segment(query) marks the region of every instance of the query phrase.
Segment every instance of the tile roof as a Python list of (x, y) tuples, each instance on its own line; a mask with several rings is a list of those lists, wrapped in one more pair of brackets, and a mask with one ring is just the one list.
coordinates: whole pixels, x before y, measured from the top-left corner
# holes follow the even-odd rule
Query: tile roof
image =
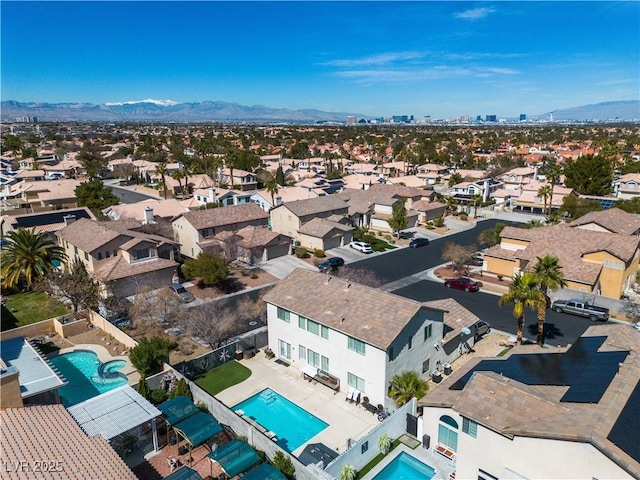
[(618, 208), (611, 208), (606, 210), (590, 212), (575, 220), (567, 225), (579, 228), (582, 226), (594, 223), (614, 233), (625, 235), (634, 235), (640, 228), (640, 215), (628, 213)]
[(451, 298), (436, 300), (425, 302), (422, 304), (445, 311), (444, 318), (445, 327), (443, 341), (446, 343), (460, 336), (462, 328), (471, 326), (480, 319), (469, 310), (464, 307), (455, 300)]
[(390, 184), (375, 184), (370, 187), (369, 191), (376, 193), (382, 193), (386, 194), (390, 196), (394, 196), (414, 199), (419, 198), (425, 195), (424, 189), (407, 186)]
[[(463, 389), (451, 389), (452, 385), (473, 370), (484, 359), (474, 359), (457, 369), (438, 386), (418, 401), (420, 406), (449, 407), (482, 425), (509, 437), (516, 436), (585, 442), (590, 443), (636, 478), (640, 478), (640, 462), (608, 438), (613, 427), (639, 382), (640, 374), (640, 352), (638, 348), (639, 334), (623, 325), (610, 324), (591, 326), (582, 337), (607, 336), (598, 352), (610, 352), (629, 351), (628, 355), (614, 374), (610, 383), (597, 403), (561, 401), (570, 386), (526, 385), (507, 376), (485, 371), (475, 371)], [(569, 347), (552, 347), (541, 350), (536, 346), (523, 346), (512, 349), (508, 356), (501, 359), (489, 359), (496, 362), (505, 361), (512, 356), (523, 354), (547, 355), (567, 352)]]
[(304, 199), (286, 203), (285, 205), (292, 213), (298, 217), (302, 217), (310, 215), (323, 213), (334, 210), (347, 209), (348, 205), (343, 199), (336, 195), (328, 195), (315, 198)]
[(173, 260), (157, 257), (151, 258), (147, 260), (137, 261), (130, 263), (121, 255), (100, 261), (94, 273), (94, 277), (103, 282), (113, 281), (146, 273), (154, 272), (167, 269), (175, 269), (179, 264)]
[(72, 208), (48, 211), (22, 215), (3, 215), (2, 220), (8, 224), (11, 229), (15, 230), (20, 227), (29, 228), (36, 228), (36, 233), (45, 232), (54, 232), (65, 227), (64, 218), (67, 215), (75, 215), (77, 219), (81, 218), (96, 219), (94, 215), (88, 207), (81, 207), (79, 208)]
[(418, 302), (329, 275), (298, 268), (280, 282), (264, 296), (264, 301), (281, 307), (308, 318), (381, 349), (386, 350), (407, 324), (421, 309), (440, 310), (434, 307), (428, 307)]
[(442, 208), (446, 208), (446, 205), (442, 203), (436, 201), (420, 200), (412, 204), (411, 209), (416, 211), (425, 212), (433, 210)]
[(264, 210), (257, 205), (252, 203), (235, 205), (183, 213), (182, 215), (195, 229), (213, 228), (228, 225), (232, 225), (244, 222), (263, 221), (265, 224), (269, 216)]
[(148, 207), (152, 208), (154, 216), (166, 218), (171, 218), (177, 216), (181, 213), (188, 211), (178, 200), (174, 199), (159, 200), (153, 199), (148, 199), (132, 204), (122, 204), (111, 206), (102, 210), (102, 212), (114, 219), (125, 218), (135, 219), (141, 221), (145, 219), (145, 209)]
[(336, 230), (343, 232), (353, 231), (354, 228), (337, 222), (326, 219), (316, 217), (301, 226), (298, 231), (299, 233), (319, 238), (324, 238), (332, 232)]
[[(0, 412), (0, 419), (3, 437), (0, 457), (3, 468), (2, 479), (58, 479), (73, 480), (100, 479), (135, 480), (138, 479), (102, 436), (87, 437), (62, 405), (51, 405), (7, 409)], [(51, 462), (54, 471), (43, 471), (35, 473), (34, 469), (38, 465), (42, 466), (43, 462)], [(10, 469), (6, 467), (20, 461), (24, 461), (27, 467)]]

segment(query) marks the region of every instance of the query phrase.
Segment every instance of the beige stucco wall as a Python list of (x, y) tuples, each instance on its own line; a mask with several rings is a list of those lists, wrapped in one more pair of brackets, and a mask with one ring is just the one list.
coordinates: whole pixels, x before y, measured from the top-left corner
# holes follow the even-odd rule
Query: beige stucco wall
[(21, 408), (24, 406), (21, 394), (19, 380), (19, 373), (17, 369), (0, 375), (0, 390), (2, 393), (0, 396), (0, 410), (8, 408)]
[(283, 234), (295, 239), (298, 239), (298, 230), (300, 227), (300, 220), (284, 205), (271, 210), (270, 213), (270, 222), (272, 231)]
[(502, 236), (500, 245), (502, 249), (513, 250), (517, 250), (524, 249), (528, 246), (530, 242), (525, 240), (521, 240), (504, 237)]
[(511, 260), (494, 257), (485, 254), (484, 259), (486, 264), (485, 271), (498, 275), (502, 275), (506, 277), (513, 277), (516, 271), (520, 266), (519, 260)]
[(200, 247), (196, 244), (201, 240), (197, 230), (188, 222), (184, 216), (182, 216), (174, 221), (173, 224), (174, 240), (180, 244), (180, 252), (181, 254), (190, 258), (195, 258), (201, 251)]

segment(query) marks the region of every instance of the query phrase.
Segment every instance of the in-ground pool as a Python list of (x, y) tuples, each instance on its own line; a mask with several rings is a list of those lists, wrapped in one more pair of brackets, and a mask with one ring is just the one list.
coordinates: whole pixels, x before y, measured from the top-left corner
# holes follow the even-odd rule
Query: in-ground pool
[(120, 386), (127, 384), (127, 376), (117, 372), (126, 365), (126, 360), (115, 360), (102, 364), (94, 352), (86, 350), (78, 350), (57, 356), (50, 359), (50, 363), (57, 368), (69, 384), (60, 388), (59, 393), (64, 406), (71, 406)]
[(397, 456), (374, 477), (374, 480), (384, 480), (388, 479), (401, 480), (431, 480), (435, 474), (435, 470), (417, 459), (406, 452), (402, 452)]
[(290, 453), (326, 428), (328, 424), (290, 401), (271, 389), (267, 388), (231, 408), (235, 411), (242, 410), (244, 414), (268, 430), (276, 434), (278, 444)]

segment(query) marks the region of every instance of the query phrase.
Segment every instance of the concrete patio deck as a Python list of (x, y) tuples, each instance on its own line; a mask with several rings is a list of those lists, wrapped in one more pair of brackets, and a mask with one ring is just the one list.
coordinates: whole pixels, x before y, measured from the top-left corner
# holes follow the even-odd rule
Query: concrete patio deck
[[(348, 388), (342, 386), (341, 391), (334, 394), (334, 391), (319, 383), (314, 383), (304, 379), (301, 372), (297, 367), (299, 362), (294, 362), (289, 366), (278, 363), (273, 359), (268, 359), (261, 350), (253, 358), (240, 360), (241, 363), (252, 371), (252, 375), (245, 381), (222, 392), (215, 396), (230, 408), (266, 388), (270, 388), (327, 423), (328, 427), (292, 452), (295, 456), (299, 455), (307, 444), (320, 442), (339, 452), (344, 452), (347, 448), (348, 439), (359, 439), (373, 427), (379, 423), (376, 417), (359, 405), (345, 401)], [(301, 368), (305, 363), (300, 363)]]

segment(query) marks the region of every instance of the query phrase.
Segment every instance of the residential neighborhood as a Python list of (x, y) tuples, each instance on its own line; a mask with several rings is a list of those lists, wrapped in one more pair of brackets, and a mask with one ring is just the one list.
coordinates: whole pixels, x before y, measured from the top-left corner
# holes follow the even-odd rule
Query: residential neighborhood
[[(638, 126), (594, 126), (587, 141), (584, 126), (530, 127), (531, 132), (487, 127), (436, 129), (271, 125), (82, 125), (17, 123), (2, 127), (3, 144), (0, 176), (2, 297), (0, 428), (4, 437), (1, 478), (27, 478), (41, 460), (52, 466), (42, 478), (213, 478), (384, 479), (407, 461), (427, 479), (570, 478), (640, 478), (640, 450), (633, 440), (640, 401), (640, 209), (633, 193), (640, 165)], [(552, 306), (564, 299), (600, 309), (602, 318), (580, 317)], [(596, 165), (609, 175), (585, 183), (582, 177)]]

